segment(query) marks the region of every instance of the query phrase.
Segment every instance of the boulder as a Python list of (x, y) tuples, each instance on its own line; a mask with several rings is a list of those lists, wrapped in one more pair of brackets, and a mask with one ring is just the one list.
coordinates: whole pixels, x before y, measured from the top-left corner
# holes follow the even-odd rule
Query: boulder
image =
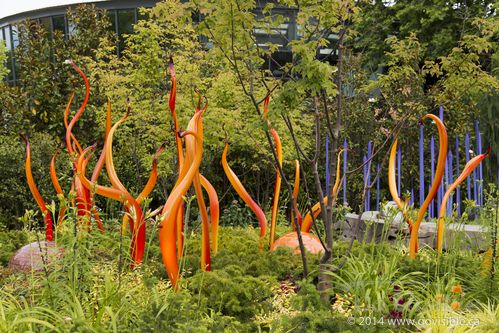
[(39, 271), (43, 270), (45, 264), (48, 264), (61, 257), (63, 253), (63, 249), (55, 244), (55, 242), (49, 241), (43, 241), (39, 242), (34, 242), (26, 245), (19, 249), (12, 257), (9, 262), (9, 268), (19, 271)]

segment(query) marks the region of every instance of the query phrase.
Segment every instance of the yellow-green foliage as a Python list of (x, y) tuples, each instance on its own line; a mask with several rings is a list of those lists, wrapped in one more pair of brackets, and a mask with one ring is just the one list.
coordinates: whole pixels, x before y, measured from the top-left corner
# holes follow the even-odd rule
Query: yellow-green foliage
[(5, 65), (7, 60), (7, 52), (4, 41), (0, 41), (0, 81), (3, 81), (6, 76), (9, 72), (9, 71)]

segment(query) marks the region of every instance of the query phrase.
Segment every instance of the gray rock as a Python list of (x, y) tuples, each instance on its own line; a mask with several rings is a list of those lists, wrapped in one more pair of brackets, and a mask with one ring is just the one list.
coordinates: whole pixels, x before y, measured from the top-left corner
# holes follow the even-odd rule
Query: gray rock
[[(383, 207), (381, 212), (373, 211), (364, 212), (359, 220), (358, 214), (347, 213), (343, 221), (338, 221), (335, 225), (335, 229), (342, 239), (350, 239), (354, 238), (360, 241), (371, 242), (380, 242), (387, 241), (392, 242), (400, 238), (408, 240), (410, 236), (408, 226), (394, 202), (390, 202)], [(447, 249), (452, 246), (458, 246), (461, 248), (477, 248), (481, 250), (488, 249), (487, 228), (476, 225), (469, 225), (453, 223), (445, 226), (444, 241), (443, 248)], [(432, 222), (422, 222), (419, 230), (418, 237), (420, 245), (426, 245), (432, 247), (436, 247), (437, 224)]]

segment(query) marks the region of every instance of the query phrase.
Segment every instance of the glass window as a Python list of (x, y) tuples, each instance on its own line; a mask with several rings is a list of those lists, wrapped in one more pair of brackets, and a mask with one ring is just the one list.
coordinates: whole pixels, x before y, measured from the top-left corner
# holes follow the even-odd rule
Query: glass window
[(118, 32), (120, 35), (123, 34), (129, 34), (133, 32), (133, 25), (135, 22), (135, 11), (136, 10), (133, 9), (129, 10), (119, 10), (118, 13)]
[(52, 22), (51, 17), (44, 17), (39, 19), (40, 21), (40, 23), (48, 33), (50, 36), (52, 33)]
[(56, 16), (52, 17), (52, 26), (54, 31), (59, 31), (63, 33), (64, 34), (66, 34), (66, 29), (65, 18), (62, 14), (61, 16)]
[(117, 32), (116, 27), (116, 11), (114, 10), (107, 10), (106, 14), (108, 18), (111, 23), (110, 30), (114, 32)]
[(128, 10), (118, 10), (118, 24), (119, 46), (119, 54), (124, 50), (124, 34), (129, 34), (133, 33), (133, 25), (135, 22), (135, 9)]
[(11, 43), (10, 30), (10, 26), (5, 26), (3, 30), (4, 30), (4, 34), (6, 43), (6, 46), (8, 50), (11, 50)]
[(19, 41), (18, 34), (17, 26), (16, 25), (12, 25), (14, 26), (11, 26), (12, 38), (12, 44), (14, 49), (19, 45)]

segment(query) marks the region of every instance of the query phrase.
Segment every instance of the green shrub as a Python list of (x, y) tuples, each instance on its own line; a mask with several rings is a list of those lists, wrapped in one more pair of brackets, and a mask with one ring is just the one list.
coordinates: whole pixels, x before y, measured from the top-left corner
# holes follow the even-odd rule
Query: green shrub
[[(274, 252), (270, 252), (266, 249), (262, 251), (258, 250), (259, 234), (259, 230), (251, 228), (231, 227), (220, 228), (219, 243), (219, 250), (217, 255), (212, 255), (211, 262), (211, 266), (213, 271), (222, 270), (230, 266), (235, 265), (239, 267), (244, 275), (257, 276), (266, 275), (273, 276), (280, 280), (285, 279), (301, 280), (303, 273), (301, 256), (292, 254), (288, 249), (280, 248)], [(191, 276), (200, 270), (200, 234), (195, 235), (191, 235), (186, 240), (185, 256), (183, 262), (184, 272), (185, 276)], [(309, 267), (314, 267), (320, 257), (308, 254)], [(315, 277), (317, 272), (313, 270), (310, 276)]]
[(27, 244), (28, 240), (28, 233), (23, 230), (12, 230), (10, 231), (0, 231), (0, 263), (2, 266), (6, 266), (12, 256), (18, 249)]
[[(270, 326), (273, 332), (358, 332), (370, 332), (369, 327), (361, 327), (352, 325), (344, 315), (334, 312), (323, 304), (320, 298), (320, 295), (316, 288), (313, 284), (305, 281), (299, 284), (299, 288), (297, 294), (293, 296), (291, 304), (294, 311), (290, 314), (286, 314), (273, 321)], [(380, 331), (373, 328), (372, 331)]]
[(277, 285), (277, 281), (274, 277), (268, 276), (262, 276), (256, 277), (244, 275), (239, 267), (235, 266), (230, 266), (221, 271), (201, 272), (188, 279), (188, 287), (193, 293), (206, 298), (210, 308), (223, 314), (229, 316), (234, 316), (243, 321), (250, 321), (257, 313), (268, 312), (272, 310), (269, 300), (272, 294), (272, 286)]
[(170, 291), (166, 293), (153, 293), (150, 297), (151, 300), (146, 308), (140, 309), (139, 320), (133, 326), (143, 332), (204, 332), (241, 331), (243, 326), (235, 319), (231, 317), (225, 316), (208, 308), (206, 299), (202, 297), (197, 297), (192, 295), (187, 291), (183, 291), (176, 293)]

